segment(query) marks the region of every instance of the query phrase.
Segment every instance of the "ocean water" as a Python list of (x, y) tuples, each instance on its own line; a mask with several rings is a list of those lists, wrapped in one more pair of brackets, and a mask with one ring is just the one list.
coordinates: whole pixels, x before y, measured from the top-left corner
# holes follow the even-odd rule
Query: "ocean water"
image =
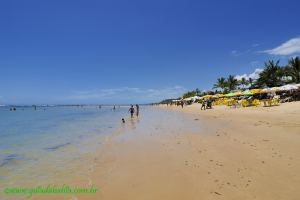
[(26, 184), (32, 180), (36, 183), (44, 184), (52, 177), (67, 168), (68, 164), (81, 159), (84, 161), (84, 157), (96, 151), (100, 147), (103, 142), (104, 138), (112, 134), (121, 124), (121, 118), (128, 117), (127, 107), (118, 108), (114, 111), (109, 107), (103, 107), (100, 109), (95, 106), (86, 106), (82, 107), (72, 106), (58, 107), (38, 107), (36, 111), (31, 107), (18, 107), (16, 111), (9, 111), (9, 107), (0, 107), (0, 187), (18, 184)]
[[(195, 120), (196, 116), (189, 115), (178, 112), (150, 106), (141, 106), (139, 118), (130, 119), (128, 112), (128, 107), (117, 108), (114, 112), (110, 107), (103, 107), (100, 109), (95, 106), (86, 106), (82, 107), (70, 106), (65, 107), (46, 107), (35, 110), (31, 107), (17, 108), (17, 111), (9, 111), (9, 107), (0, 107), (0, 191), (7, 187), (35, 187), (41, 185), (69, 183), (81, 186), (88, 183), (90, 179), (93, 179), (92, 172), (95, 159), (101, 159), (101, 151), (106, 150), (101, 148), (113, 137), (132, 139), (138, 134), (143, 135), (190, 133), (197, 134), (201, 132), (200, 120)], [(124, 125), (121, 121), (122, 117), (127, 121)]]

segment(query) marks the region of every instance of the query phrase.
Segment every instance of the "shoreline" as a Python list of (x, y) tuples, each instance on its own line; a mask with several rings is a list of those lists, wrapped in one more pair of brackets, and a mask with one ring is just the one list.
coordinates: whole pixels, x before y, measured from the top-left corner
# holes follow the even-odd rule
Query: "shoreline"
[[(163, 112), (168, 110), (178, 114), (181, 119), (175, 122), (183, 124), (178, 129), (166, 119), (159, 120), (149, 126), (143, 127), (136, 121), (107, 140), (101, 151), (97, 153), (88, 185), (96, 185), (100, 191), (95, 195), (77, 195), (72, 197), (80, 199), (107, 199), (111, 200), (124, 199), (132, 200), (143, 199), (168, 199), (172, 200), (187, 199), (228, 199), (232, 200), (249, 199), (262, 199), (266, 200), (287, 199), (295, 200), (299, 198), (300, 177), (299, 173), (300, 167), (300, 119), (300, 101), (269, 108), (244, 108), (232, 109), (216, 105), (212, 110), (200, 111), (200, 105), (195, 104), (184, 108), (159, 106), (152, 108)], [(201, 129), (190, 129), (190, 123), (197, 123)], [(145, 120), (142, 115), (141, 124)]]

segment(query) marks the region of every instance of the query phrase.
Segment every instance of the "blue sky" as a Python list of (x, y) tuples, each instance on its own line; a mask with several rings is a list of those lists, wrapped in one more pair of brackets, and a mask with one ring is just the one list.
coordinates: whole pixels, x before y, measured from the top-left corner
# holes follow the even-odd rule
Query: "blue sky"
[(264, 61), (268, 59), (280, 59), (284, 65), (289, 57), (299, 55), (300, 50), (299, 1), (265, 1), (261, 0), (237, 1), (207, 1), (162, 1), (123, 1), (119, 0), (93, 1), (55, 1), (16, 1), (0, 1), (0, 104), (69, 103), (138, 103), (150, 102), (181, 95), (186, 90), (198, 88), (205, 90), (210, 89), (217, 78), (221, 76), (251, 74), (258, 68), (262, 68)]

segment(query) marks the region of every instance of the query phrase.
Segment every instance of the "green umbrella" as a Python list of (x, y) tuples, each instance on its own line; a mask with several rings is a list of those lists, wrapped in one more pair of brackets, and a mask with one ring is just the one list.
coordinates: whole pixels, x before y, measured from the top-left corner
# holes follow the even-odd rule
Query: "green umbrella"
[(252, 96), (254, 94), (249, 90), (247, 90), (243, 92), (242, 95), (247, 96)]
[(235, 93), (229, 93), (224, 96), (226, 97), (234, 97), (235, 95)]

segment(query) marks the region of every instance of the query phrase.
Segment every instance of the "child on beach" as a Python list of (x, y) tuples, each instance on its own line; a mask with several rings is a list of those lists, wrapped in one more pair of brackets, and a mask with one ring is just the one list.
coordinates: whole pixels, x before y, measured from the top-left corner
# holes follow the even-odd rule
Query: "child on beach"
[(202, 111), (204, 109), (205, 111), (206, 107), (206, 100), (203, 100), (201, 108)]

